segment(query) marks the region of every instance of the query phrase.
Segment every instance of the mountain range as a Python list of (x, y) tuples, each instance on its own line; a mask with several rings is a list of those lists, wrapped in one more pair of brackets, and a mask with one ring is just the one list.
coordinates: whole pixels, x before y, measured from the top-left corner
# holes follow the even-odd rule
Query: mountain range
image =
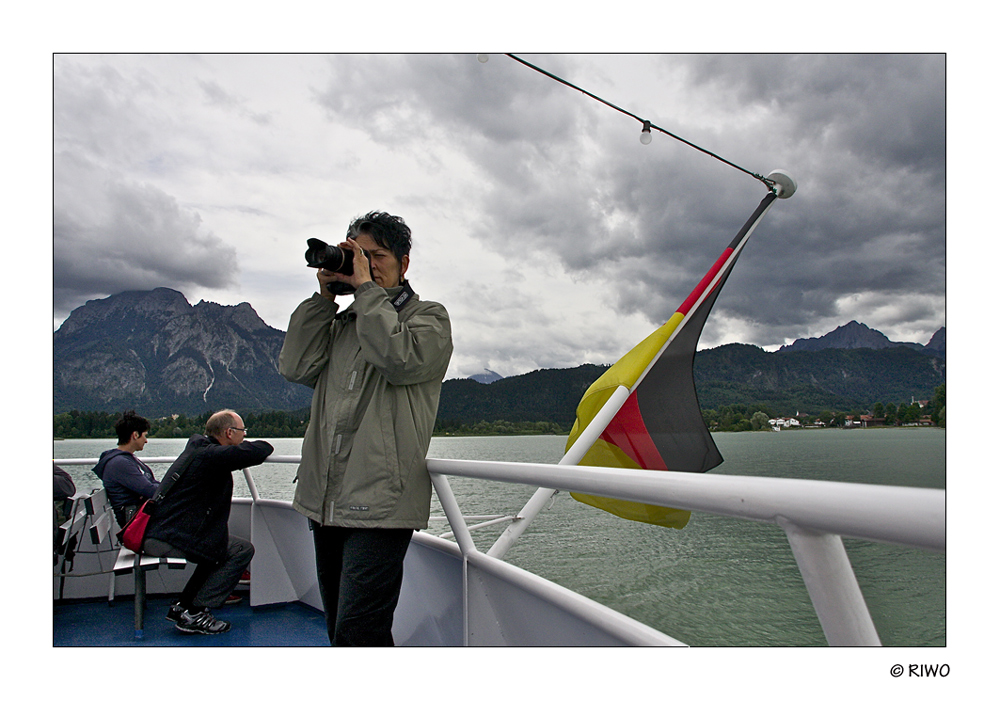
[(799, 339), (787, 346), (783, 345), (775, 352), (802, 351), (813, 351), (833, 348), (846, 349), (867, 348), (874, 349), (897, 348), (908, 348), (920, 352), (938, 356), (943, 358), (945, 354), (945, 326), (939, 329), (926, 345), (908, 342), (892, 342), (882, 333), (856, 321), (852, 321), (819, 338)]
[(310, 405), (311, 389), (288, 382), (278, 374), (277, 359), (286, 333), (266, 325), (247, 302), (232, 307), (204, 301), (192, 306), (180, 292), (161, 287), (151, 291), (123, 292), (104, 299), (90, 301), (73, 312), (54, 334), (54, 409), (56, 413), (72, 409), (117, 412), (129, 407), (147, 416), (161, 416), (176, 413), (199, 414), (209, 410), (227, 407), (242, 410), (295, 410)]
[[(225, 406), (243, 411), (298, 410), (310, 405), (311, 390), (285, 381), (277, 372), (277, 359), (285, 333), (264, 323), (247, 302), (228, 307), (204, 300), (192, 306), (180, 292), (159, 287), (151, 291), (125, 292), (90, 302), (75, 310), (54, 334), (54, 412), (59, 413), (71, 410), (118, 412), (127, 407), (151, 417), (182, 413), (194, 415)], [(896, 403), (930, 397), (935, 387), (945, 382), (945, 328), (941, 328), (926, 345), (892, 342), (880, 332), (853, 321), (819, 338), (801, 339), (770, 354), (757, 346), (731, 344), (697, 352), (693, 365), (700, 403), (704, 409), (737, 403), (765, 403), (784, 413), (863, 408), (877, 401)], [(470, 378), (444, 382), (438, 419), (447, 422), (471, 423), (496, 420), (572, 422), (577, 403), (585, 390), (607, 367), (584, 364), (576, 368), (541, 370), (505, 379), (489, 369)]]

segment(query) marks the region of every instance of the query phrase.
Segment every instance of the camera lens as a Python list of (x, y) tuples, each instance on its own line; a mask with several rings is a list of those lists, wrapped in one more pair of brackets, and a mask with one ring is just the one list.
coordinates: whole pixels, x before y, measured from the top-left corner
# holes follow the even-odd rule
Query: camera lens
[(353, 257), (345, 254), (344, 250), (336, 246), (331, 246), (318, 239), (307, 239), (308, 248), (305, 254), (308, 267), (323, 268), (332, 272), (338, 272), (348, 275), (353, 274)]

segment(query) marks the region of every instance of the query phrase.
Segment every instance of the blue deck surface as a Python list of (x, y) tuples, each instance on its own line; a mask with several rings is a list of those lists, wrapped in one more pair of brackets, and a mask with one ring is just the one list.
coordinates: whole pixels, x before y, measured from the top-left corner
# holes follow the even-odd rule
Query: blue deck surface
[(133, 615), (133, 601), (131, 597), (117, 598), (111, 607), (106, 600), (78, 603), (55, 603), (53, 614), (53, 643), (54, 647), (155, 646), (178, 646), (231, 647), (329, 646), (323, 613), (302, 604), (293, 603), (251, 608), (245, 595), (242, 602), (213, 611), (213, 615), (232, 624), (230, 632), (214, 635), (182, 634), (164, 617), (172, 599), (165, 597), (150, 597), (147, 602), (142, 640), (135, 637)]

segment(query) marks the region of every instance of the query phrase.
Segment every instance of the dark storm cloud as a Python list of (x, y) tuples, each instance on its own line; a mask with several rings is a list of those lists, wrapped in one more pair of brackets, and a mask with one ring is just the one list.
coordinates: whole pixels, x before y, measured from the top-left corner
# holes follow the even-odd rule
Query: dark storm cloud
[(152, 186), (127, 180), (96, 165), (83, 156), (61, 153), (55, 159), (53, 258), (54, 288), (54, 312), (64, 314), (90, 299), (128, 290), (146, 290), (161, 286), (183, 290), (191, 285), (215, 289), (227, 287), (235, 281), (238, 270), (235, 249), (202, 229), (199, 216), (185, 210), (172, 197)]
[[(790, 200), (777, 203), (747, 247), (715, 309), (756, 329), (746, 341), (767, 345), (807, 334), (811, 324), (837, 316), (839, 304), (852, 296), (871, 295), (868, 312), (915, 323), (927, 315), (927, 304), (916, 301), (918, 295), (944, 296), (945, 212), (944, 56), (937, 55), (660, 56), (660, 67), (711, 109), (712, 120), (677, 124), (676, 133), (750, 169), (783, 167), (799, 179), (799, 192)], [(525, 250), (543, 254), (577, 276), (594, 280), (595, 290), (610, 287), (621, 312), (641, 311), (655, 324), (666, 319), (728, 243), (766, 191), (756, 181), (660, 134), (649, 147), (639, 147), (635, 123), (501, 56), (484, 67), (468, 57), (418, 57), (331, 62), (335, 76), (318, 100), (340, 119), (347, 118), (376, 138), (391, 142), (436, 133), (461, 144), (492, 186), (480, 203), (482, 218), (472, 231), (499, 253)], [(532, 57), (542, 67), (585, 84), (586, 75), (565, 56)], [(338, 88), (373, 82), (377, 75), (384, 88), (370, 93)], [(672, 128), (670, 113), (645, 115), (664, 128)]]
[[(250, 270), (263, 249), (248, 244), (247, 231), (267, 233), (266, 217), (287, 228), (301, 208), (314, 221), (361, 198), (407, 203), (418, 218), (443, 224), (439, 237), (455, 246), (439, 252), (482, 265), (480, 245), (464, 246), (470, 237), (505, 261), (482, 272), (483, 296), (507, 300), (506, 313), (515, 318), (521, 303), (560, 311), (567, 276), (576, 282), (574, 298), (592, 294), (617, 315), (639, 314), (657, 325), (669, 317), (723, 250), (766, 192), (762, 183), (661, 133), (643, 147), (637, 122), (500, 54), (481, 65), (473, 55), (338, 55), (327, 57), (70, 57), (54, 61), (56, 310), (128, 287), (234, 287), (237, 247)], [(944, 57), (921, 55), (752, 55), (578, 56), (524, 56), (535, 63), (753, 171), (789, 170), (800, 183), (795, 197), (777, 202), (747, 245), (702, 336), (708, 345), (730, 339), (768, 346), (823, 333), (854, 318), (877, 328), (882, 321), (928, 336), (943, 322), (945, 231)], [(526, 333), (525, 348), (503, 350), (522, 365), (575, 365), (578, 347), (596, 347), (582, 326), (578, 338), (556, 338), (553, 324), (539, 321), (545, 333)], [(455, 300), (456, 319), (478, 315), (466, 300)], [(206, 229), (199, 211), (226, 242)]]
[(54, 314), (59, 318), (87, 300), (123, 291), (166, 286), (183, 291), (191, 286), (218, 289), (230, 286), (237, 280), (236, 249), (203, 228), (199, 215), (180, 205), (174, 197), (153, 185), (129, 176), (127, 170), (140, 166), (156, 171), (171, 167), (159, 146), (170, 131), (164, 109), (146, 109), (146, 102), (165, 98), (155, 81), (142, 70), (128, 78), (110, 66), (87, 67), (70, 60), (55, 61), (53, 229)]
[(703, 55), (686, 57), (691, 84), (727, 93), (748, 110), (755, 105), (772, 106), (793, 116), (794, 131), (789, 135), (810, 142), (823, 135), (839, 148), (851, 152), (864, 152), (867, 158), (896, 166), (915, 169), (943, 177), (945, 149), (945, 80), (943, 55), (864, 54), (860, 55)]
[(327, 62), (330, 73), (330, 82), (315, 89), (315, 99), (338, 121), (352, 124), (369, 132), (378, 142), (400, 145), (414, 138), (445, 135), (453, 142), (471, 144), (490, 153), (514, 144), (529, 144), (539, 148), (555, 148), (573, 132), (578, 116), (540, 80), (535, 80), (515, 66), (489, 66), (500, 70), (489, 72), (471, 56), (422, 55), (412, 56), (381, 55), (377, 56), (333, 56)]
[(913, 302), (919, 294), (945, 296), (944, 117), (944, 60), (942, 56), (806, 56), (794, 57), (695, 57), (693, 79), (710, 85), (719, 84), (755, 104), (773, 104), (794, 138), (785, 152), (789, 169), (799, 175), (801, 191), (764, 224), (719, 304), (735, 314), (790, 331), (793, 338), (814, 319), (835, 315), (837, 301), (851, 295), (874, 293), (874, 299), (892, 300), (900, 323), (927, 317), (926, 305)]

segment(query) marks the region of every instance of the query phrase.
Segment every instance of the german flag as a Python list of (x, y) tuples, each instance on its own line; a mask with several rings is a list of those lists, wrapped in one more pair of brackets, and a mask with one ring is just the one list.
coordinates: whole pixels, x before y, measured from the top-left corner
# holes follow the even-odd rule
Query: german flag
[[(708, 272), (668, 321), (630, 351), (595, 381), (585, 393), (577, 409), (575, 423), (567, 442), (568, 451), (618, 387), (629, 389), (629, 396), (581, 460), (580, 465), (691, 472), (705, 472), (721, 464), (723, 459), (703, 421), (693, 379), (693, 363), (698, 341), (706, 320), (719, 293), (751, 233), (778, 195), (770, 192)], [(572, 493), (575, 499), (627, 519), (673, 528), (684, 528), (691, 512), (605, 497)]]

